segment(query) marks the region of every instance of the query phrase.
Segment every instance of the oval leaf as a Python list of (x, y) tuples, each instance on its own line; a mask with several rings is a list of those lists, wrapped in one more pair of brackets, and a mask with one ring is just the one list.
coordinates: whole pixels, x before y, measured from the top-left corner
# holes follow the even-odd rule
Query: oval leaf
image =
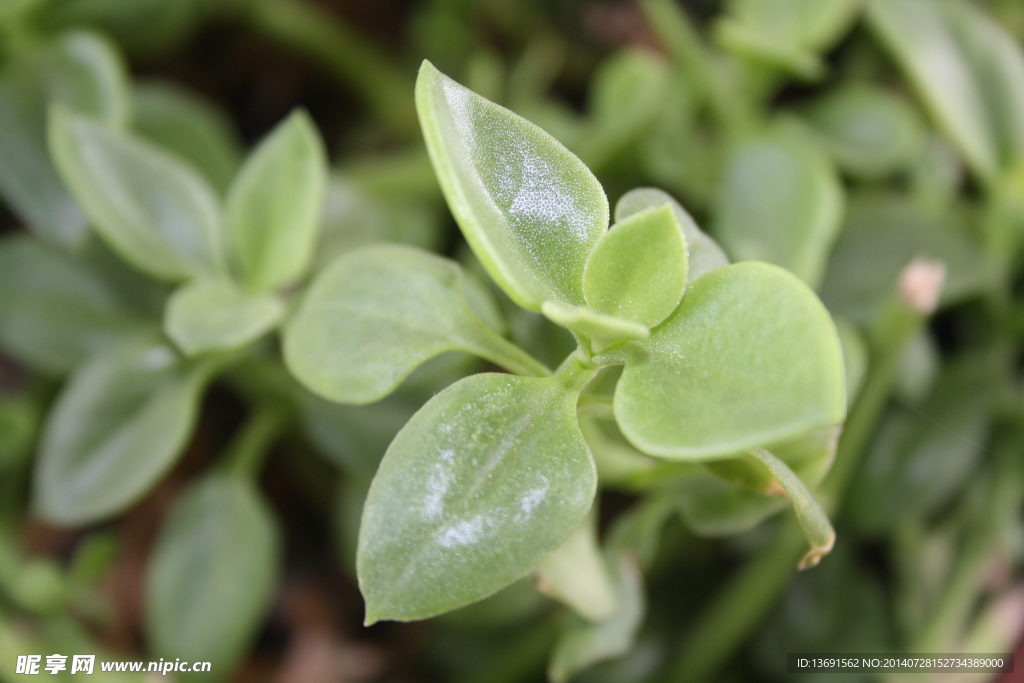
[(193, 485), (175, 502), (157, 540), (146, 578), (146, 630), (153, 652), (169, 659), (177, 658), (210, 662), (214, 670), (225, 674), (243, 655), (269, 605), (277, 572), (279, 545), (277, 530), (272, 514), (250, 481), (234, 476), (214, 474)]
[(166, 152), (129, 134), (116, 131), (59, 108), (50, 113), (50, 147), (60, 175), (101, 236), (128, 261), (141, 270), (159, 279), (174, 281), (197, 275), (222, 272), (224, 264), (218, 202), (212, 190), (194, 170)]
[(311, 263), (325, 197), (327, 176), (326, 157), (322, 142), (313, 122), (305, 112), (297, 111), (283, 122), (252, 152), (231, 187), (227, 201), (227, 226), (242, 279), (250, 288), (258, 291), (269, 290), (292, 282), (304, 273)]
[(191, 433), (201, 392), (212, 369), (208, 366), (181, 363), (174, 352), (166, 346), (134, 339), (93, 359), (75, 373), (64, 388), (48, 418), (43, 434), (35, 472), (34, 501), (36, 511), (48, 521), (64, 525), (83, 525), (114, 515), (138, 500), (167, 471), (181, 453)]
[(640, 450), (651, 455), (688, 460), (710, 459), (796, 436), (814, 428), (838, 424), (846, 414), (842, 353), (835, 328), (826, 310), (806, 286), (784, 270), (762, 263), (743, 263), (716, 268), (692, 284), (677, 311), (653, 332), (649, 341), (630, 343), (638, 351), (625, 367), (614, 396), (614, 413), (624, 435)]
[(666, 204), (671, 207), (677, 221), (683, 232), (687, 249), (687, 283), (691, 282), (710, 270), (729, 263), (729, 259), (715, 241), (700, 229), (686, 210), (669, 194), (661, 190), (653, 188), (638, 188), (628, 192), (620, 198), (615, 207), (615, 221), (620, 222), (637, 213)]
[(653, 328), (668, 317), (681, 300), (687, 281), (687, 251), (682, 231), (669, 205), (643, 211), (615, 224), (598, 243), (588, 259), (584, 275), (584, 291), (587, 304), (598, 312), (635, 321)]
[(596, 489), (596, 470), (575, 419), (579, 387), (567, 387), (557, 378), (527, 378), (501, 374), (476, 374), (440, 392), (415, 415), (390, 445), (368, 493), (360, 529), (357, 563), (360, 587), (367, 604), (367, 624), (382, 619), (419, 620), (480, 600), (522, 577), (549, 553), (559, 547), (583, 519), (591, 505)]
[(538, 313), (544, 300), (557, 299), (576, 305), (583, 304), (582, 277), (586, 257), (608, 226), (609, 209), (602, 187), (583, 163), (543, 130), (515, 114), (479, 96), (440, 73), (428, 62), (423, 62), (416, 85), (417, 108), (431, 160), (449, 206), (464, 235), (485, 268), (510, 297), (523, 307)]
[(285, 314), (284, 302), (274, 294), (246, 294), (229, 282), (210, 280), (198, 280), (183, 286), (171, 296), (166, 310), (165, 327), (168, 336), (189, 356), (208, 351), (237, 348), (253, 341), (275, 327)]
[(770, 262), (788, 269), (815, 288), (823, 274), (828, 252), (839, 230), (843, 208), (843, 192), (837, 175), (829, 159), (816, 147), (792, 132), (779, 129), (740, 144), (731, 152), (716, 207), (716, 235), (734, 260), (757, 260)]
[(527, 374), (547, 374), (546, 370), (509, 342), (498, 336), (471, 313), (462, 293), (462, 273), (457, 264), (420, 250), (396, 245), (381, 245), (362, 248), (341, 257), (316, 279), (284, 333), (284, 355), (290, 371), (311, 391), (330, 400), (357, 404), (374, 402), (394, 390), (413, 370), (427, 360), (447, 351), (467, 351)]

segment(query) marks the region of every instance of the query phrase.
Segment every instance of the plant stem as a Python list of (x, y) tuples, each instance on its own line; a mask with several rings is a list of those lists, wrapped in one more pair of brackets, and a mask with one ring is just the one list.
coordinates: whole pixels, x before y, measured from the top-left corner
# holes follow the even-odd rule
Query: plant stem
[(234, 473), (249, 478), (256, 477), (265, 457), (276, 438), (282, 433), (288, 422), (286, 410), (276, 405), (264, 405), (256, 408), (229, 446), (225, 458), (228, 469)]
[(533, 357), (517, 345), (509, 341), (487, 328), (485, 334), (479, 335), (474, 341), (474, 345), (466, 350), (502, 367), (515, 374), (533, 377), (550, 377), (552, 373), (548, 367)]
[(346, 84), (355, 89), (372, 112), (374, 118), (386, 124), (402, 137), (415, 138), (418, 134), (418, 125), (413, 102), (414, 81), (397, 69), (370, 45), (333, 15), (308, 2), (301, 0), (249, 0), (242, 5), (242, 16), (256, 28), (270, 37), (289, 46), (321, 63)]

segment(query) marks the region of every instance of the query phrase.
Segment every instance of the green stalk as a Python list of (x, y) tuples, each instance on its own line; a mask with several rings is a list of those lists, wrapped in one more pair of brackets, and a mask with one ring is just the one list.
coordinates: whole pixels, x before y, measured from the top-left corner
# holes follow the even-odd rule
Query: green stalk
[(249, 478), (256, 478), (266, 456), (274, 442), (288, 425), (288, 412), (275, 404), (257, 407), (229, 445), (225, 458), (226, 465), (231, 472)]
[(403, 137), (414, 138), (418, 135), (418, 125), (413, 100), (414, 80), (397, 69), (366, 41), (344, 24), (335, 16), (304, 0), (248, 0), (242, 7), (242, 16), (259, 31), (321, 63), (343, 82), (357, 92), (371, 111), (374, 118), (383, 122)]
[(514, 374), (533, 377), (549, 377), (552, 373), (550, 369), (518, 346), (495, 333), (488, 328), (486, 334), (478, 336), (473, 347), (466, 350), (502, 367)]

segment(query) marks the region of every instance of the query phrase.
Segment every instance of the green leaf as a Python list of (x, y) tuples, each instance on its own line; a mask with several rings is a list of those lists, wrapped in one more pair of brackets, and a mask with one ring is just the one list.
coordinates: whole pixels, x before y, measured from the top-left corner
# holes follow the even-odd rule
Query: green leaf
[(843, 351), (847, 393), (847, 405), (851, 406), (858, 395), (866, 375), (868, 364), (868, 352), (867, 343), (863, 336), (854, 324), (844, 319), (836, 319), (836, 326)]
[(273, 597), (279, 558), (278, 531), (271, 511), (251, 482), (243, 478), (218, 473), (206, 477), (189, 487), (175, 502), (158, 536), (146, 577), (145, 624), (151, 650), (169, 660), (174, 658), (211, 662), (214, 671), (223, 676), (243, 657)]
[(713, 538), (732, 536), (751, 530), (769, 517), (784, 509), (786, 504), (781, 497), (768, 495), (725, 481), (718, 477), (706, 472), (700, 475), (689, 477), (679, 483), (677, 503), (682, 520), (696, 535)]
[(825, 512), (810, 493), (806, 486), (788, 466), (764, 448), (751, 449), (750, 454), (769, 470), (780, 486), (785, 496), (791, 503), (799, 523), (811, 547), (800, 561), (799, 568), (804, 569), (817, 565), (823, 557), (831, 551), (835, 541), (836, 534)]
[(580, 161), (544, 131), (511, 112), (476, 95), (439, 72), (428, 62), (423, 62), (416, 85), (417, 108), (431, 160), (451, 210), (473, 250), (492, 277), (513, 300), (536, 313), (545, 300), (557, 299), (576, 305), (583, 304), (582, 275), (587, 256), (607, 228), (609, 215), (607, 200), (598, 181)]
[(666, 204), (671, 206), (677, 222), (682, 228), (688, 253), (687, 284), (691, 282), (710, 270), (729, 263), (729, 259), (715, 241), (700, 229), (686, 210), (668, 194), (660, 190), (652, 188), (638, 188), (628, 192), (620, 198), (615, 207), (615, 222), (620, 222), (637, 213)]
[(0, 396), (0, 472), (9, 472), (23, 464), (30, 455), (36, 435), (41, 410), (37, 402), (25, 396)]
[(592, 351), (597, 354), (609, 345), (623, 340), (638, 339), (647, 339), (650, 335), (650, 330), (647, 326), (637, 322), (600, 313), (587, 308), (573, 306), (561, 301), (547, 301), (542, 304), (542, 314), (553, 322), (590, 339), (593, 343)]
[(941, 300), (943, 306), (966, 299), (992, 285), (994, 271), (979, 247), (966, 236), (967, 217), (955, 211), (932, 211), (894, 193), (861, 197), (852, 202), (847, 220), (833, 250), (821, 289), (822, 299), (833, 313), (864, 324), (872, 324), (882, 305), (896, 288), (900, 272), (914, 258), (920, 256), (941, 261), (946, 265), (947, 273)]
[(242, 279), (250, 288), (259, 291), (270, 290), (291, 283), (302, 275), (311, 263), (324, 202), (327, 181), (326, 154), (315, 125), (306, 113), (300, 110), (294, 113), (271, 132), (250, 155), (231, 187), (227, 200), (227, 226)]
[(823, 274), (827, 256), (839, 229), (843, 211), (844, 195), (837, 175), (829, 159), (815, 146), (794, 132), (780, 127), (761, 136), (749, 139), (735, 147), (730, 155), (715, 209), (715, 234), (734, 260), (757, 260), (770, 262), (788, 269), (813, 287), (817, 286)]
[(44, 518), (56, 524), (75, 526), (91, 523), (117, 514), (140, 498), (163, 476), (183, 450), (192, 431), (202, 391), (213, 368), (208, 364), (183, 364), (169, 347), (138, 338), (117, 346), (96, 357), (77, 370), (62, 391), (45, 424), (34, 480), (34, 508)]
[(275, 327), (284, 317), (285, 309), (284, 302), (275, 294), (251, 294), (241, 291), (232, 283), (219, 280), (196, 280), (181, 287), (171, 296), (166, 310), (165, 329), (169, 337), (189, 356), (209, 351), (238, 348), (258, 338)]
[(561, 378), (529, 378), (500, 374), (478, 374), (462, 380), (437, 395), (414, 416), (389, 447), (369, 491), (361, 523), (357, 563), (360, 587), (367, 604), (366, 622), (422, 619), (480, 600), (519, 579), (566, 540), (590, 509), (596, 488), (596, 471), (576, 421), (575, 408), (582, 381), (564, 383)]
[(542, 560), (534, 570), (537, 589), (542, 593), (560, 601), (591, 622), (601, 622), (613, 616), (619, 609), (611, 577), (601, 555), (596, 536), (596, 520), (591, 513), (565, 542)]
[(940, 126), (958, 147), (969, 165), (983, 177), (995, 173), (998, 157), (996, 142), (985, 108), (985, 101), (978, 83), (943, 13), (940, 3), (929, 0), (867, 0), (868, 24), (905, 72)]
[(66, 189), (51, 161), (47, 145), (46, 119), (48, 107), (55, 102), (114, 126), (122, 126), (129, 117), (128, 78), (120, 57), (109, 43), (95, 34), (82, 31), (70, 31), (42, 44), (37, 48), (15, 56), (0, 74), (0, 192), (13, 210), (40, 237), (58, 246), (78, 247), (87, 234), (86, 218)]
[(191, 28), (207, 15), (207, 6), (200, 0), (47, 0), (44, 4), (44, 11), (38, 13), (42, 24), (50, 30), (85, 25), (96, 26), (114, 38), (132, 54), (140, 54), (150, 57), (179, 41)]
[(839, 424), (846, 412), (842, 353), (835, 328), (827, 312), (807, 286), (782, 269), (764, 263), (741, 263), (714, 269), (693, 283), (676, 312), (644, 342), (632, 342), (633, 357), (628, 361), (615, 391), (614, 412), (623, 434), (642, 452), (667, 458), (693, 460), (710, 459), (797, 436), (815, 428)]
[(614, 566), (615, 591), (619, 608), (612, 616), (598, 624), (589, 623), (577, 617), (572, 619), (564, 628), (555, 644), (548, 667), (548, 678), (553, 683), (562, 683), (568, 680), (576, 673), (596, 663), (623, 655), (630, 651), (641, 625), (646, 608), (642, 577), (635, 561), (629, 555), (622, 555)]
[(224, 263), (219, 206), (213, 191), (193, 169), (161, 149), (128, 134), (116, 131), (59, 108), (50, 113), (50, 148), (62, 177), (100, 235), (125, 259), (141, 270), (159, 279), (174, 281), (224, 271)]
[(923, 154), (927, 131), (917, 112), (906, 100), (883, 88), (867, 83), (856, 82), (842, 86), (813, 103), (804, 113), (807, 120), (820, 135), (827, 150), (839, 166), (851, 174), (863, 178), (877, 178), (911, 167)]
[(633, 215), (617, 223), (603, 236), (589, 256), (584, 273), (583, 287), (587, 304), (598, 312), (635, 321), (650, 327), (656, 326), (671, 314), (683, 296), (687, 280), (687, 250), (682, 231), (670, 206), (663, 205)]
[(548, 374), (547, 370), (478, 320), (467, 307), (462, 290), (463, 274), (456, 263), (416, 249), (395, 245), (380, 245), (358, 249), (338, 259), (314, 281), (284, 334), (284, 356), (291, 373), (313, 392), (329, 400), (358, 404), (374, 402), (394, 390), (415, 368), (427, 360), (447, 351), (467, 351), (525, 374)]
[(240, 144), (228, 118), (210, 102), (169, 82), (152, 80), (137, 84), (134, 93), (133, 127), (140, 135), (157, 144), (199, 170), (210, 185), (222, 193), (227, 190), (241, 162)]
[(145, 324), (125, 310), (113, 292), (95, 272), (66, 254), (25, 237), (8, 237), (0, 242), (0, 347), (13, 357), (44, 372), (56, 374), (67, 372), (121, 337), (141, 328)]

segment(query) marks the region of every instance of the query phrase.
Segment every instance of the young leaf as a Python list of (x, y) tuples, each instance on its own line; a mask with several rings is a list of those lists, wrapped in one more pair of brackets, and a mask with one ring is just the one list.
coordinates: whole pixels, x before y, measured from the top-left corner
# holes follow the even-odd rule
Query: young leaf
[(787, 268), (814, 288), (823, 276), (827, 256), (841, 224), (844, 197), (838, 177), (829, 159), (815, 146), (792, 131), (777, 129), (741, 143), (731, 152), (716, 206), (716, 236), (734, 259), (766, 261)]
[(256, 291), (270, 290), (292, 282), (303, 274), (311, 262), (324, 201), (327, 180), (326, 155), (315, 125), (305, 112), (297, 111), (279, 125), (251, 154), (232, 185), (227, 200), (226, 217), (228, 229), (243, 282)]
[(801, 560), (798, 568), (805, 569), (817, 565), (823, 556), (831, 551), (835, 541), (835, 532), (824, 511), (810, 493), (805, 485), (787, 465), (763, 448), (755, 448), (750, 451), (750, 455), (757, 459), (770, 471), (785, 493), (786, 497), (793, 506), (797, 518), (811, 547)]
[(253, 636), (273, 595), (279, 552), (278, 532), (271, 512), (251, 482), (243, 478), (218, 473), (206, 477), (190, 487), (175, 502), (157, 539), (146, 577), (146, 632), (154, 652), (168, 659), (179, 658), (194, 661), (208, 661), (224, 674), (240, 659)]
[(652, 188), (638, 188), (628, 192), (620, 198), (615, 207), (615, 221), (618, 223), (639, 212), (667, 204), (671, 207), (677, 222), (682, 228), (688, 253), (687, 284), (691, 283), (706, 272), (729, 263), (729, 259), (716, 242), (699, 228), (686, 210), (668, 194), (660, 190)]
[(995, 138), (985, 108), (985, 101), (978, 83), (943, 14), (940, 4), (929, 0), (866, 0), (868, 24), (904, 70), (939, 124), (958, 147), (969, 165), (982, 176), (991, 176), (996, 169), (998, 155)]
[(394, 390), (413, 370), (427, 360), (447, 351), (467, 351), (525, 374), (548, 374), (547, 370), (480, 322), (469, 310), (462, 293), (462, 273), (456, 263), (416, 249), (395, 245), (380, 245), (358, 249), (338, 259), (314, 281), (294, 318), (287, 325), (284, 336), (284, 356), (290, 371), (311, 391), (329, 400), (357, 404), (374, 402)]
[(153, 80), (140, 83), (135, 87), (133, 127), (139, 134), (174, 154), (200, 171), (208, 182), (220, 193), (226, 192), (240, 164), (239, 143), (227, 117), (209, 102), (169, 82)]
[(51, 112), (49, 141), (53, 157), (64, 181), (102, 237), (129, 262), (156, 278), (172, 281), (224, 271), (224, 264), (219, 206), (213, 191), (195, 171), (173, 156), (142, 140), (58, 108)]
[(589, 256), (584, 273), (583, 287), (587, 305), (598, 312), (635, 321), (650, 327), (658, 325), (678, 306), (686, 286), (687, 276), (687, 250), (682, 231), (670, 206), (663, 205), (636, 214), (616, 223), (601, 239)]
[(14, 55), (0, 75), (0, 191), (10, 206), (35, 234), (53, 244), (65, 247), (78, 247), (88, 232), (85, 217), (63, 184), (51, 161), (47, 146), (46, 116), (49, 104), (59, 103), (78, 113), (91, 116), (112, 126), (121, 126), (128, 120), (130, 103), (126, 70), (114, 48), (97, 34), (81, 31), (70, 31), (27, 52)]
[(0, 345), (6, 353), (31, 366), (49, 373), (66, 373), (119, 338), (143, 327), (145, 323), (128, 313), (97, 274), (63, 252), (45, 246), (25, 237), (11, 237), (0, 241)]
[(619, 607), (615, 613), (600, 623), (589, 623), (577, 617), (572, 619), (564, 628), (555, 645), (548, 667), (549, 680), (553, 683), (564, 683), (576, 673), (598, 662), (614, 658), (629, 652), (640, 628), (646, 608), (642, 577), (634, 559), (627, 555), (621, 555), (613, 572), (617, 600)]
[(597, 543), (594, 515), (589, 515), (564, 543), (542, 560), (535, 569), (536, 585), (539, 591), (564, 603), (591, 622), (601, 622), (611, 617), (619, 610), (612, 581)]
[(147, 340), (137, 339), (115, 347), (88, 362), (73, 375), (58, 398), (44, 428), (34, 481), (34, 507), (42, 517), (56, 524), (72, 526), (88, 524), (118, 513), (141, 497), (167, 471), (181, 453), (192, 430), (202, 390), (213, 368), (208, 364), (182, 364), (170, 348)]
[(582, 277), (587, 256), (607, 228), (609, 215), (607, 200), (598, 181), (580, 160), (537, 126), (466, 89), (424, 61), (416, 85), (417, 108), (431, 160), (451, 210), (471, 247), (491, 276), (516, 303), (537, 313), (545, 300), (557, 299), (576, 305), (583, 304)]
[(650, 340), (630, 343), (638, 352), (627, 363), (614, 395), (614, 413), (624, 435), (642, 452), (667, 458), (691, 460), (710, 459), (800, 435), (810, 429), (838, 424), (846, 414), (842, 351), (829, 314), (806, 285), (781, 268), (754, 262), (719, 267), (692, 284), (679, 307), (667, 321), (653, 330)]
[(650, 335), (650, 330), (647, 326), (637, 322), (600, 313), (587, 308), (574, 306), (561, 301), (545, 301), (542, 305), (542, 313), (549, 320), (574, 332), (583, 335), (593, 341), (595, 353), (616, 342), (631, 339), (647, 339)]
[(240, 291), (233, 283), (219, 280), (196, 280), (179, 288), (169, 300), (165, 316), (165, 329), (169, 337), (189, 356), (209, 351), (237, 348), (258, 338), (276, 326), (284, 316), (285, 304), (276, 294), (251, 294)]
[(423, 619), (479, 600), (516, 581), (565, 541), (590, 509), (596, 488), (596, 471), (576, 421), (575, 409), (581, 382), (566, 384), (559, 378), (528, 378), (502, 374), (478, 374), (459, 381), (433, 398), (407, 424), (389, 447), (367, 496), (360, 530), (357, 564), (360, 588), (367, 603), (366, 621)]

